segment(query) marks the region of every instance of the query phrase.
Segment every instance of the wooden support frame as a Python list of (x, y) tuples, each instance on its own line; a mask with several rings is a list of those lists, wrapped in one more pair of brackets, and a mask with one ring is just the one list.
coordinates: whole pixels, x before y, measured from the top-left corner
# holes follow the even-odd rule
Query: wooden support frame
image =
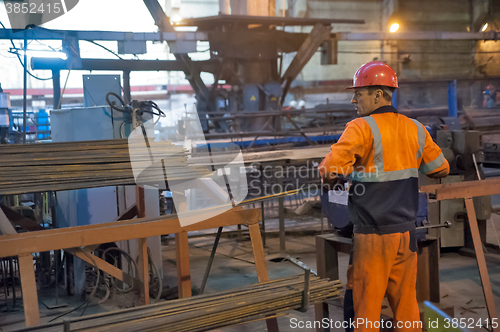
[[(455, 199), (464, 198), (475, 252), (488, 314), (491, 321), (498, 321), (498, 316), (488, 273), (478, 226), (472, 197), (500, 194), (500, 178), (486, 180), (470, 181), (447, 184), (425, 186), (421, 187), (420, 191), (435, 195), (437, 200)], [(492, 327), (493, 332), (500, 332), (500, 327)]]
[[(199, 218), (202, 222), (182, 227), (176, 214), (154, 218), (144, 218), (106, 223), (46, 230), (0, 236), (0, 257), (14, 256), (25, 253), (31, 253), (87, 246), (110, 242), (135, 239), (167, 234), (173, 234), (185, 231), (186, 232), (232, 225), (257, 223), (261, 218), (259, 209), (242, 209), (235, 208), (214, 217), (212, 212), (206, 214), (202, 213), (198, 214)], [(187, 215), (193, 214), (186, 211)], [(211, 216), (204, 220), (205, 216)]]
[(189, 259), (189, 255), (188, 236), (187, 232), (181, 232), (175, 234), (176, 253), (177, 275), (178, 285), (178, 290), (179, 298), (189, 297), (192, 295), (191, 290), (190, 264)]
[[(186, 232), (191, 231), (242, 224), (249, 227), (258, 278), (260, 282), (269, 280), (259, 225), (261, 218), (261, 209), (244, 209), (237, 207), (213, 217), (213, 210), (205, 215), (210, 217), (204, 220), (204, 213), (196, 214), (202, 221), (182, 228), (176, 215), (163, 216), (158, 218), (124, 220), (108, 223), (38, 231), (0, 236), (0, 257), (19, 256), (24, 303), (26, 326), (34, 326), (40, 323), (32, 253), (46, 251), (64, 249), (89, 263), (127, 283), (138, 284), (137, 280), (96, 256), (87, 255), (76, 247), (87, 246), (110, 242), (139, 238), (141, 244), (143, 259), (143, 266), (138, 268), (144, 273), (148, 273), (147, 248), (145, 244), (147, 237), (165, 234), (174, 234), (183, 240), (178, 242), (177, 253), (178, 261), (182, 262), (178, 268), (182, 270), (179, 291), (180, 297), (186, 297), (191, 295), (191, 287), (189, 271), (189, 252)], [(268, 331), (279, 331), (276, 318), (271, 318), (267, 320)], [(149, 303), (149, 287), (142, 282), (145, 298)], [(143, 281), (148, 281), (148, 274), (141, 276)], [(186, 212), (189, 216), (195, 213)]]
[(20, 273), (21, 279), (21, 285), (23, 297), (23, 303), (25, 315), (25, 322), (26, 326), (33, 326), (41, 324), (40, 323), (37, 289), (36, 284), (34, 269), (33, 258), (32, 254), (22, 254), (18, 256)]
[(142, 285), (142, 282), (138, 279), (120, 269), (104, 260), (94, 255), (90, 252), (85, 249), (70, 248), (65, 250), (67, 252), (83, 260), (90, 265), (93, 266), (97, 265), (97, 268), (105, 272), (119, 280), (125, 283), (131, 287), (139, 289)]
[[(249, 225), (248, 225), (252, 246), (257, 273), (259, 282), (269, 281), (269, 277), (267, 267), (265, 260), (265, 255), (261, 236), (260, 227), (258, 223), (254, 223)], [(269, 331), (279, 331), (277, 317), (266, 319), (266, 324)]]
[[(143, 237), (138, 239), (138, 249), (139, 253), (138, 268), (139, 277), (142, 283), (140, 290), (140, 299), (142, 303), (146, 305), (150, 304), (149, 291), (149, 272), (148, 263), (147, 242), (147, 238)], [(145, 201), (145, 197), (144, 188), (136, 185), (136, 210), (138, 218), (144, 218), (146, 215)]]

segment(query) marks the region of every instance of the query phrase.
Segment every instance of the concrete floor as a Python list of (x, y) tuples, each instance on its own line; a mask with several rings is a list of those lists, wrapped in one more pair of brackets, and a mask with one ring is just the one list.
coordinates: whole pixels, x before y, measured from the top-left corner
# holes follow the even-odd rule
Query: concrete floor
[[(474, 258), (465, 257), (453, 252), (446, 252), (441, 254), (440, 267), (440, 279), (441, 283), (440, 292), (442, 299), (441, 303), (446, 306), (454, 306), (455, 317), (476, 319), (488, 317), (476, 262)], [(236, 239), (222, 239), (218, 251), (207, 286), (206, 293), (228, 289), (257, 281), (254, 268), (250, 242), (241, 242)], [(315, 249), (315, 236), (287, 236), (286, 247), (288, 253), (311, 267), (316, 268)], [(194, 285), (200, 285), (205, 267), (213, 242), (213, 238), (200, 238), (190, 242), (193, 248), (190, 253), (191, 257)], [(268, 266), (270, 278), (277, 278), (288, 275), (302, 273), (301, 269), (286, 261), (275, 263), (268, 260)], [(291, 327), (290, 318), (306, 321), (314, 321), (314, 310), (312, 305), (307, 313), (293, 311), (287, 316), (278, 318), (281, 331), (296, 331), (299, 329)], [(488, 263), (488, 268), (497, 308), (500, 308), (500, 265), (493, 263)], [(216, 330), (230, 332), (243, 331), (266, 331), (265, 322), (261, 321)], [(279, 237), (268, 237), (265, 250), (269, 258), (279, 257)], [(340, 280), (345, 284), (348, 261), (348, 255), (339, 253)], [(330, 318), (336, 320), (342, 320), (341, 301), (337, 306), (330, 306)], [(488, 242), (497, 243), (490, 221), (488, 226)], [(174, 254), (170, 247), (174, 244), (169, 244), (164, 250), (164, 258), (172, 259)], [(168, 263), (164, 266), (165, 275), (175, 276), (175, 270), (173, 264), (170, 271)], [(500, 238), (500, 216), (494, 214), (493, 219)], [(320, 221), (307, 222), (310, 227), (320, 229)], [(336, 332), (344, 329), (331, 329)], [(271, 225), (266, 225), (269, 229), (273, 229)]]
[[(458, 255), (454, 252), (445, 252), (441, 254), (440, 273), (442, 303), (455, 305), (455, 317), (471, 318), (475, 319), (487, 317), (480, 279), (475, 259)], [(246, 234), (241, 239), (222, 237), (207, 284), (205, 293), (211, 293), (256, 283), (257, 279), (250, 241)], [(280, 256), (279, 239), (277, 235), (278, 220), (268, 220), (266, 224), (267, 235), (265, 250), (270, 278), (273, 279), (304, 272), (300, 268), (287, 261), (273, 262), (269, 260)], [(198, 233), (200, 237), (190, 238), (190, 260), (193, 286), (200, 286), (214, 238)], [(286, 252), (311, 267), (315, 268), (315, 235), (289, 235), (286, 239)], [(164, 239), (163, 253), (164, 263), (163, 267), (165, 283), (172, 287), (176, 285), (175, 244), (173, 237)], [(122, 296), (99, 305), (92, 301), (84, 315), (132, 306), (136, 296), (129, 293), (127, 299)], [(309, 331), (310, 329), (291, 328), (290, 318), (306, 321), (314, 321), (314, 311), (312, 305), (306, 313), (292, 311), (286, 316), (278, 318), (280, 331)], [(8, 315), (4, 312), (0, 313), (0, 331), (11, 331), (23, 327), (23, 313), (18, 305), (16, 312)], [(287, 220), (287, 230), (321, 230), (320, 219), (308, 218), (293, 218), (297, 220)], [(60, 313), (64, 313), (80, 304), (77, 299), (63, 297), (62, 300), (68, 302), (69, 306), (57, 309), (48, 309), (40, 303), (42, 323), (46, 323)], [(500, 308), (500, 265), (493, 263), (487, 263), (497, 307)], [(215, 330), (225, 332), (266, 331), (265, 320)], [(339, 254), (340, 280), (345, 283), (345, 275), (348, 262), (348, 254)], [(342, 320), (341, 302), (336, 306), (330, 305), (330, 319)], [(491, 222), (488, 222), (488, 243), (497, 243)], [(500, 216), (493, 215), (496, 233), (500, 239)], [(83, 307), (68, 315), (66, 317), (76, 317), (81, 315)], [(342, 329), (332, 329), (337, 332)], [(461, 308), (475, 308), (467, 310)]]

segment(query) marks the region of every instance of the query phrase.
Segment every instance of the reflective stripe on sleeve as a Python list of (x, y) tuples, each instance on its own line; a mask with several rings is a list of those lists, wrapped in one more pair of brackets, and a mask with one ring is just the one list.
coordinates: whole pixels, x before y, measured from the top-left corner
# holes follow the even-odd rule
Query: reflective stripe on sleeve
[(428, 174), (442, 166), (445, 160), (443, 153), (441, 151), (441, 153), (437, 158), (430, 162), (426, 164), (420, 166), (419, 170), (423, 173), (426, 174)]
[(410, 119), (416, 124), (418, 132), (418, 140), (419, 148), (416, 155), (417, 163), (421, 156), (422, 156), (425, 145), (425, 133), (424, 128), (420, 122), (414, 119)]

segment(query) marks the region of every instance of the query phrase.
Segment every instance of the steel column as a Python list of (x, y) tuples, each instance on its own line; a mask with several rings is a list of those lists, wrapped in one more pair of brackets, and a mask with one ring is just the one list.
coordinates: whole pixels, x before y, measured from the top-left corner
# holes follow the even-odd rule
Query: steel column
[(458, 114), (457, 95), (457, 84), (456, 80), (455, 80), (448, 83), (448, 106), (449, 110), (448, 111), (449, 113), (448, 116), (458, 118)]

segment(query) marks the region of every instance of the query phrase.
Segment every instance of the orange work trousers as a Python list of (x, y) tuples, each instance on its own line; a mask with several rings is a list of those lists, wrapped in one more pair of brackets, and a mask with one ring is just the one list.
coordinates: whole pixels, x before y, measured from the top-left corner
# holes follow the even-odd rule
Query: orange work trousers
[(379, 235), (375, 234), (354, 234), (352, 258), (352, 263), (347, 270), (347, 291), (352, 290), (352, 301), (354, 312), (354, 322), (364, 321), (366, 323), (354, 325), (354, 331), (379, 331), (379, 327), (382, 301), (386, 294), (394, 315), (393, 327), (395, 331), (422, 331), (421, 325), (419, 326), (420, 319), (416, 293), (417, 257), (414, 233), (410, 237), (410, 232)]

